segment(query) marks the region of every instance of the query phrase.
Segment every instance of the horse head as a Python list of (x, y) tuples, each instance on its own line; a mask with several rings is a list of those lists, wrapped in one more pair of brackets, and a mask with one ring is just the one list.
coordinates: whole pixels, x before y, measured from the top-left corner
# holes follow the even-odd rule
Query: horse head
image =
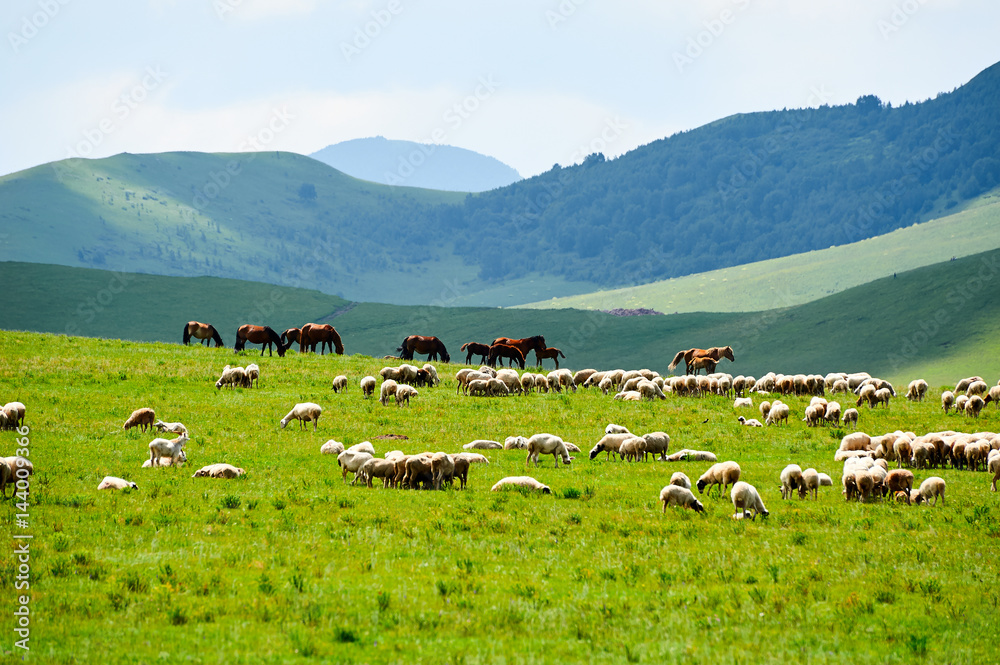
[(733, 351), (731, 346), (727, 346), (722, 349), (722, 355), (731, 361), (735, 362)]

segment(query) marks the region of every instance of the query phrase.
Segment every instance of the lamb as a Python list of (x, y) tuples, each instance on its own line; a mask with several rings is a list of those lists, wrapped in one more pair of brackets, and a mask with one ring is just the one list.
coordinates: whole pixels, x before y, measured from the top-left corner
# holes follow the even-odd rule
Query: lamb
[(845, 427), (849, 425), (849, 423), (852, 428), (856, 428), (858, 423), (859, 413), (857, 409), (853, 408), (848, 408), (843, 414), (843, 422)]
[[(185, 450), (181, 450), (177, 458), (177, 466), (183, 466), (187, 461)], [(167, 457), (160, 457), (155, 466), (170, 466), (171, 458)], [(150, 468), (154, 466), (154, 461), (150, 459), (145, 459), (141, 468)]]
[(934, 506), (936, 506), (939, 496), (943, 506), (945, 503), (945, 495), (946, 483), (941, 477), (932, 476), (925, 479), (919, 486), (919, 493), (924, 503), (928, 503), (933, 496), (934, 500)]
[(776, 424), (779, 422), (784, 422), (787, 424), (790, 413), (790, 408), (782, 402), (776, 402), (772, 406), (765, 420), (765, 425)]
[(663, 513), (665, 513), (668, 505), (693, 509), (695, 512), (704, 513), (705, 511), (703, 504), (694, 496), (690, 489), (676, 484), (669, 484), (662, 488), (659, 497), (663, 507)]
[(373, 457), (363, 464), (360, 471), (360, 476), (369, 488), (373, 488), (373, 478), (383, 478), (383, 488), (388, 488), (392, 478), (395, 473), (395, 463), (394, 459), (376, 458)]
[(346, 450), (338, 455), (337, 460), (338, 466), (342, 467), (342, 480), (346, 483), (346, 476), (349, 471), (355, 473), (355, 476), (351, 483), (352, 486), (359, 480), (360, 470), (368, 460), (373, 459), (373, 454), (366, 452)]
[(928, 389), (928, 385), (926, 381), (922, 379), (916, 379), (909, 382), (906, 396), (907, 400), (920, 402), (922, 401)]
[(802, 420), (810, 427), (819, 425), (825, 418), (825, 406), (816, 404), (817, 405), (811, 405), (806, 408), (804, 414), (805, 416)]
[(584, 387), (588, 385), (587, 381), (592, 376), (597, 373), (597, 370), (588, 368), (580, 370), (573, 374), (573, 378), (574, 384), (578, 387)]
[(374, 392), (377, 383), (375, 378), (372, 376), (365, 376), (360, 381), (360, 385), (364, 398), (368, 398), (372, 396)]
[(820, 485), (820, 474), (812, 467), (802, 471), (802, 481), (799, 487), (800, 498), (805, 498), (810, 491), (814, 494), (814, 499), (818, 499), (818, 488)]
[(500, 378), (490, 378), (488, 382), (487, 394), (493, 396), (509, 396), (510, 391), (506, 384)]
[(194, 473), (191, 477), (204, 477), (230, 479), (242, 476), (247, 472), (242, 468), (236, 467), (227, 463), (218, 463), (203, 467)]
[(343, 443), (331, 439), (323, 444), (320, 449), (321, 454), (333, 454), (338, 455), (345, 450)]
[(160, 458), (170, 458), (170, 466), (176, 466), (183, 448), (189, 439), (186, 433), (172, 440), (157, 438), (150, 442), (149, 446), (151, 466), (158, 466), (160, 462)]
[(434, 488), (440, 490), (444, 481), (452, 484), (455, 470), (455, 464), (453, 458), (445, 452), (436, 452), (431, 459), (431, 470), (433, 478)]
[(535, 384), (534, 375), (530, 373), (526, 372), (520, 376), (520, 385), (522, 394), (526, 395), (530, 393)]
[(594, 448), (589, 451), (589, 459), (592, 460), (602, 451), (607, 451), (606, 460), (610, 460), (610, 453), (619, 453), (621, 444), (627, 439), (633, 436), (630, 432), (620, 433), (607, 434), (598, 441)]
[(384, 381), (388, 381), (390, 380), (398, 382), (403, 382), (403, 372), (401, 372), (399, 368), (387, 366), (380, 369), (379, 374)]
[(879, 404), (884, 404), (886, 408), (888, 408), (890, 399), (892, 394), (889, 388), (880, 388), (876, 390), (874, 395), (871, 399), (871, 405), (873, 408)]
[(964, 413), (966, 405), (969, 399), (969, 396), (962, 394), (964, 395), (958, 395), (955, 399), (954, 405), (957, 412)]
[(906, 504), (910, 503), (909, 497), (913, 487), (914, 476), (911, 472), (905, 469), (892, 469), (887, 475), (884, 481), (884, 494), (891, 494), (895, 496), (897, 492), (905, 492), (906, 500)]
[(949, 391), (944, 391), (941, 396), (941, 401), (944, 412), (947, 416), (949, 409), (955, 402), (955, 397), (953, 392)]
[(300, 423), (300, 429), (305, 428), (307, 422), (312, 421), (314, 424), (314, 432), (318, 427), (318, 420), (322, 413), (322, 409), (318, 404), (305, 402), (296, 404), (291, 411), (280, 420), (280, 426), (283, 430), (291, 420), (298, 420)]
[(527, 449), (527, 438), (520, 436), (510, 436), (505, 439), (503, 447), (504, 450)]
[(619, 456), (626, 461), (634, 461), (640, 459), (640, 456), (644, 456), (645, 440), (640, 437), (632, 436), (623, 441), (619, 449)]
[(181, 422), (165, 422), (161, 420), (157, 420), (153, 425), (159, 433), (168, 432), (178, 434), (182, 434), (187, 433), (187, 429)]
[(497, 492), (512, 487), (517, 487), (540, 491), (544, 494), (551, 494), (551, 489), (547, 486), (528, 476), (517, 476), (513, 477), (506, 477), (500, 480), (492, 486), (491, 491)]
[(555, 459), (555, 466), (558, 467), (560, 459), (568, 466), (574, 458), (570, 456), (562, 439), (558, 436), (546, 433), (540, 433), (534, 435), (528, 439), (528, 452), (525, 464), (533, 459), (537, 468), (540, 454), (552, 454)]
[(845, 497), (845, 501), (850, 501), (858, 496), (858, 490), (854, 472), (846, 468), (842, 477), (843, 493)]
[(338, 393), (346, 390), (348, 384), (348, 380), (346, 376), (342, 375), (337, 375), (332, 382), (332, 389), (334, 393)]
[(418, 489), (422, 483), (424, 488), (428, 489), (433, 486), (433, 480), (432, 461), (433, 453), (426, 452), (416, 455), (412, 455), (407, 458), (405, 462), (405, 473), (402, 480), (403, 487), (408, 487), (412, 489)]
[(155, 414), (152, 408), (139, 408), (132, 412), (132, 413), (123, 425), (123, 429), (127, 430), (133, 427), (140, 427), (141, 431), (145, 432), (148, 427), (153, 426), (155, 418)]
[(733, 408), (735, 409), (747, 407), (752, 408), (753, 406), (753, 402), (751, 398), (747, 397), (737, 397), (734, 402)]
[(410, 398), (418, 395), (417, 389), (407, 384), (401, 384), (403, 385), (398, 385), (395, 394), (395, 399), (397, 406), (401, 406), (404, 402), (409, 406)]
[(478, 439), (462, 445), (463, 450), (483, 450), (504, 449), (503, 445), (496, 441), (490, 440), (484, 440)]
[(694, 461), (698, 461), (717, 462), (716, 454), (706, 451), (699, 451), (687, 449), (683, 449), (669, 456), (665, 459), (672, 462), (681, 460)]
[(387, 405), (388, 399), (390, 396), (394, 396), (399, 385), (394, 379), (385, 379), (381, 385), (380, 390), (380, 402), (383, 406)]
[(759, 514), (766, 517), (770, 514), (766, 509), (758, 492), (755, 487), (743, 481), (740, 481), (735, 483), (730, 493), (732, 502), (737, 513), (744, 514), (748, 512), (752, 512), (751, 520), (755, 521), (755, 517)]
[(714, 484), (718, 486), (720, 496), (723, 491), (728, 490), (729, 485), (735, 483), (739, 480), (741, 472), (740, 466), (734, 461), (725, 461), (727, 462), (716, 463), (705, 472), (700, 478), (697, 483), (699, 493), (704, 493), (705, 487), (709, 487), (709, 491), (706, 495), (710, 494), (711, 488)]
[(137, 484), (133, 482), (125, 480), (121, 478), (110, 476), (106, 476), (101, 482), (98, 487), (97, 490), (112, 489), (138, 489)]
[(250, 363), (245, 369), (247, 380), (247, 387), (252, 388), (256, 382), (258, 389), (259, 387), (259, 381), (260, 369), (258, 365), (254, 363)]
[(639, 391), (643, 398), (651, 401), (656, 398), (661, 400), (665, 400), (665, 396), (663, 392), (655, 382), (644, 379), (639, 382), (638, 387)]
[(678, 471), (673, 473), (670, 479), (669, 485), (676, 485), (690, 490), (691, 486), (690, 480), (686, 474)]
[(784, 468), (780, 474), (781, 487), (780, 488), (782, 499), (787, 499), (791, 497), (793, 490), (799, 490), (803, 485), (802, 470), (800, 466), (796, 464), (789, 464)]
[(751, 427), (763, 427), (763, 424), (759, 420), (755, 419), (749, 419), (749, 420), (742, 416), (738, 416), (738, 420), (741, 425)]

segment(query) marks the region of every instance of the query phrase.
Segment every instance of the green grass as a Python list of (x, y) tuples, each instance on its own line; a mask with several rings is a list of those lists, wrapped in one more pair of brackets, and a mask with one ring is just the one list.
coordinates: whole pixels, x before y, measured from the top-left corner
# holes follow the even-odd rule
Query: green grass
[(1000, 194), (993, 193), (981, 197), (959, 212), (937, 219), (850, 244), (635, 286), (536, 301), (519, 307), (537, 309), (568, 308), (584, 309), (649, 308), (666, 313), (758, 311), (804, 304), (893, 274), (1000, 247)]
[[(719, 397), (625, 404), (591, 392), (488, 399), (456, 397), (452, 366), (439, 365), (445, 381), (401, 409), (361, 398), (356, 381), (383, 364), (367, 356), (262, 358), (260, 389), (216, 391), (212, 383), (233, 354), (224, 350), (8, 332), (0, 337), (0, 379), (5, 399), (25, 402), (35, 469), (30, 492), (32, 648), (26, 662), (178, 662), (287, 663), (330, 662), (655, 662), (978, 663), (994, 661), (999, 506), (984, 474), (938, 469), (949, 485), (946, 507), (844, 504), (838, 488), (824, 488), (818, 501), (779, 500), (778, 473), (790, 461), (840, 477), (832, 456), (842, 433), (793, 421), (786, 427), (752, 431), (736, 425), (729, 399)], [(553, 488), (552, 497), (487, 491), (501, 476), (525, 474), (523, 452), (489, 451), (490, 465), (473, 467), (467, 491), (426, 492), (367, 489), (343, 485), (335, 460), (317, 451), (329, 437), (349, 444), (371, 439), (380, 455), (390, 449), (457, 451), (467, 440), (550, 431), (589, 450), (608, 421), (671, 434), (671, 448), (700, 447), (741, 463), (744, 479), (758, 487), (772, 516), (752, 522), (732, 522), (729, 500), (703, 497), (708, 514), (659, 509), (657, 494), (674, 470), (696, 478), (708, 465), (590, 461), (581, 453), (570, 467), (554, 468), (551, 457), (528, 472)], [(941, 413), (935, 389), (922, 405), (895, 399), (889, 409), (861, 413), (865, 431), (1000, 429), (1000, 414), (991, 407), (977, 423)], [(165, 420), (182, 420), (192, 432), (186, 469), (140, 469), (152, 434), (120, 430), (130, 410), (149, 405)], [(278, 429), (278, 420), (295, 402), (308, 400), (325, 407), (318, 430)], [(221, 460), (246, 468), (246, 477), (232, 481), (190, 478), (194, 468)], [(11, 598), (15, 558), (9, 546), (0, 553), (0, 589)], [(105, 474), (137, 481), (138, 491), (98, 492), (95, 488)], [(333, 395), (329, 382), (339, 372), (351, 377), (349, 392)], [(4, 454), (13, 454), (16, 434), (0, 433)], [(375, 436), (404, 433), (408, 440), (383, 442)], [(805, 398), (789, 398), (794, 413), (801, 414)]]

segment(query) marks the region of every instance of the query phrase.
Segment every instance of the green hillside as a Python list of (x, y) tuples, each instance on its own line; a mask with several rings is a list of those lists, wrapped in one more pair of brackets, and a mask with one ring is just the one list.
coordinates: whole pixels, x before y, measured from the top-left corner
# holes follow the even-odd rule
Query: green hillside
[(995, 192), (981, 197), (960, 212), (857, 242), (785, 257), (623, 288), (546, 300), (519, 306), (534, 309), (567, 308), (585, 309), (648, 308), (667, 313), (706, 311), (727, 312), (756, 311), (805, 303), (896, 273), (1000, 247), (1000, 196)]
[[(229, 347), (238, 323), (267, 323), (278, 330), (312, 320), (332, 322), (341, 334), (348, 354), (390, 355), (407, 334), (433, 334), (442, 339), (456, 361), (464, 341), (488, 342), (498, 336), (520, 337), (543, 334), (548, 344), (564, 350), (566, 367), (649, 367), (663, 373), (676, 350), (730, 344), (735, 348), (737, 363), (724, 362), (720, 367), (733, 373), (867, 371), (895, 380), (921, 375), (935, 386), (951, 383), (967, 374), (1000, 375), (1000, 357), (994, 351), (995, 322), (1000, 313), (1000, 299), (996, 287), (1000, 274), (1000, 249), (887, 277), (800, 306), (749, 313), (695, 313), (663, 316), (623, 317), (578, 310), (515, 310), (492, 308), (449, 308), (361, 303), (350, 304), (315, 292), (222, 281), (139, 276), (89, 320), (94, 305), (116, 277), (110, 273), (27, 264), (0, 264), (0, 277), (12, 296), (0, 316), (2, 328), (64, 333), (74, 324), (76, 334), (179, 342), (182, 324), (193, 317), (218, 325)], [(263, 312), (257, 304), (274, 302), (273, 312)]]

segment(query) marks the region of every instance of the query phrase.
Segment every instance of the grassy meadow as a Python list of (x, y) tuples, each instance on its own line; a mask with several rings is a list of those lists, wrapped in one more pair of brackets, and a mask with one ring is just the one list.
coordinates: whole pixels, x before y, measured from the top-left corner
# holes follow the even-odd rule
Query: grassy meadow
[[(780, 500), (777, 474), (791, 461), (839, 477), (841, 465), (831, 460), (843, 431), (800, 423), (806, 398), (787, 398), (796, 417), (786, 426), (749, 430), (738, 425), (728, 397), (676, 398), (650, 403), (622, 403), (592, 391), (490, 399), (456, 396), (453, 365), (437, 365), (444, 380), (403, 408), (363, 399), (356, 384), (363, 375), (376, 373), (384, 361), (364, 356), (237, 356), (225, 349), (9, 332), (0, 335), (0, 400), (25, 402), (34, 474), (30, 491), (32, 633), (27, 663), (295, 663), (328, 662), (417, 663), (770, 663), (986, 663), (1000, 658), (995, 639), (1000, 509), (986, 474), (946, 469), (914, 472), (918, 480), (938, 474), (948, 482), (947, 505), (846, 504), (838, 487), (822, 488), (818, 500)], [(554, 467), (551, 456), (526, 472), (552, 488), (552, 496), (488, 491), (500, 477), (526, 474), (523, 451), (486, 451), (490, 465), (473, 465), (467, 490), (404, 491), (351, 487), (343, 482), (334, 457), (319, 454), (321, 443), (373, 441), (377, 452), (459, 451), (464, 442), (546, 431), (557, 434), (584, 450), (569, 467)], [(708, 463), (628, 463), (586, 459), (609, 421), (641, 433), (660, 429), (671, 435), (671, 450), (697, 447), (740, 462), (744, 479), (758, 487), (771, 516), (734, 522), (729, 498), (704, 498), (706, 515), (673, 508), (662, 514), (658, 491), (678, 469), (696, 481)], [(921, 405), (895, 399), (887, 410), (862, 410), (860, 428), (867, 432), (1000, 429), (1000, 414), (991, 405), (977, 422), (941, 412), (937, 385)], [(140, 469), (153, 434), (120, 428), (130, 411), (144, 405), (155, 409), (158, 418), (186, 423), (192, 435), (186, 468)], [(261, 365), (260, 388), (217, 391), (213, 384), (225, 363)], [(279, 429), (278, 420), (300, 401), (315, 401), (325, 409), (317, 430)], [(225, 461), (248, 470), (237, 480), (190, 478), (197, 467)], [(10, 546), (0, 553), (0, 592), (13, 608), (15, 557)], [(105, 474), (137, 482), (138, 491), (96, 491)], [(25, 655), (12, 647), (12, 612), (5, 612), (3, 652), (11, 659)], [(350, 377), (348, 392), (334, 395), (329, 384), (337, 373)], [(16, 434), (0, 431), (2, 454), (13, 455)], [(6, 502), (3, 522), (10, 525), (18, 509)], [(405, 435), (405, 440), (376, 439), (385, 434)]]

